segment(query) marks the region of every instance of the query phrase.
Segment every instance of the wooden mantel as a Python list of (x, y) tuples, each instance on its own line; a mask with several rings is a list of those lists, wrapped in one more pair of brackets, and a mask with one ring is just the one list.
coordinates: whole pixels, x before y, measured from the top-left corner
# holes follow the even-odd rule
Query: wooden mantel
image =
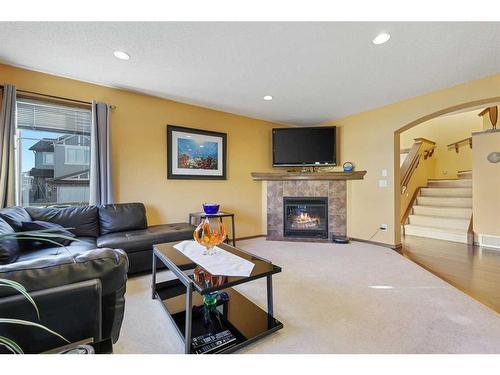
[(283, 172), (270, 172), (266, 173), (252, 172), (251, 175), (254, 180), (267, 181), (294, 180), (360, 180), (364, 178), (366, 171), (354, 171), (350, 172)]

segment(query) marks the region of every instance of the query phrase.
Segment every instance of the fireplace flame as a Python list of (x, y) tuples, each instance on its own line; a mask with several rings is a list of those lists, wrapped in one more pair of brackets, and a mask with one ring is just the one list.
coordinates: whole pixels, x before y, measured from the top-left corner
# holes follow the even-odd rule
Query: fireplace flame
[(305, 223), (315, 220), (307, 213), (301, 212), (299, 216), (296, 217), (296, 222), (299, 223)]
[(309, 215), (310, 214), (306, 212), (302, 212), (299, 214), (294, 216), (292, 226), (293, 228), (302, 229), (312, 229), (316, 228), (320, 226), (320, 221), (319, 217), (313, 217)]

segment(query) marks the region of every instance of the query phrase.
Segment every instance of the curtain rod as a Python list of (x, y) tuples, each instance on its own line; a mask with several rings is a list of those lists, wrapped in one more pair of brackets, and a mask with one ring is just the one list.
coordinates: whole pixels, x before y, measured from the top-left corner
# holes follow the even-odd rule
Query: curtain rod
[[(69, 98), (51, 95), (35, 92), (24, 90), (16, 90), (17, 92), (26, 94), (30, 94), (49, 98), (55, 99), (72, 102), (82, 104), (88, 105), (92, 105), (92, 103), (90, 102), (73, 99)], [(117, 107), (113, 105), (109, 105), (109, 108), (113, 110)], [(4, 85), (0, 85), (0, 89), (4, 89)]]

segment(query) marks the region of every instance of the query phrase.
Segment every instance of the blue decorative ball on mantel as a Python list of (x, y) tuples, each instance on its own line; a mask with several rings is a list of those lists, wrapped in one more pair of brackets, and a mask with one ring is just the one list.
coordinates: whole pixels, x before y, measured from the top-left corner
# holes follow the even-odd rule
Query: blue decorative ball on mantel
[(219, 204), (211, 203), (204, 203), (203, 205), (203, 209), (206, 215), (214, 215), (218, 213), (220, 205)]
[(343, 165), (343, 168), (344, 172), (352, 172), (354, 168), (354, 167), (353, 163), (349, 162), (345, 162)]

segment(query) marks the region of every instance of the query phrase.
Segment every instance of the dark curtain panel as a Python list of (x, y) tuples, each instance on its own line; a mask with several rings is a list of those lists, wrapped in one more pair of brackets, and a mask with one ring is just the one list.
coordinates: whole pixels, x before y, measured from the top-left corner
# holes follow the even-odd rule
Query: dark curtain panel
[(15, 156), (14, 152), (15, 132), (16, 110), (16, 90), (15, 86), (9, 85), (5, 85), (3, 90), (2, 99), (2, 105), (0, 115), (0, 206), (1, 208), (15, 205)]
[(106, 204), (113, 203), (112, 191), (111, 168), (110, 129), (109, 106), (104, 103), (100, 103), (92, 102), (92, 109), (91, 145), (90, 178), (90, 204)]

